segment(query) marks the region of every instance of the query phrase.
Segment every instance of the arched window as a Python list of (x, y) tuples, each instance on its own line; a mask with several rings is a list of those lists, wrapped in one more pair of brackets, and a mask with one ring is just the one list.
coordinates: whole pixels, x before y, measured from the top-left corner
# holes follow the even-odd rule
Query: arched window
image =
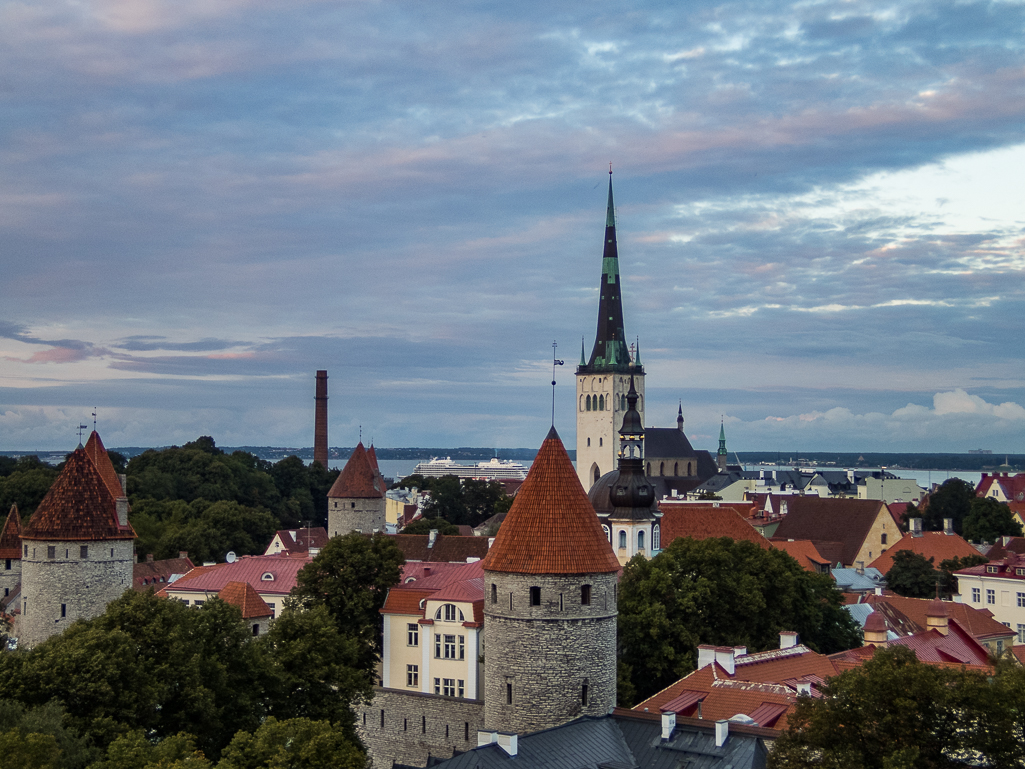
[(591, 396), (587, 394), (586, 399), (586, 411), (591, 411)]
[(602, 526), (603, 531), (605, 534), (609, 542), (611, 543), (611, 531), (609, 526), (604, 524)]
[(621, 530), (619, 533), (619, 549), (626, 549), (627, 545), (627, 535), (625, 530)]
[(459, 621), (465, 621), (463, 612), (457, 608), (455, 604), (445, 604), (439, 608), (435, 615), (435, 620), (440, 620), (444, 617), (444, 621), (456, 621), (456, 617), (458, 616)]
[(584, 402), (585, 404), (584, 396), (580, 396), (579, 410), (582, 411), (584, 410)]
[(599, 447), (602, 447), (603, 445), (603, 438), (601, 437), (599, 437)]
[(593, 468), (593, 482), (597, 482), (601, 476), (598, 466), (595, 464)]
[(637, 548), (639, 552), (645, 549), (645, 534), (644, 530), (640, 530), (637, 534)]
[(604, 396), (599, 394), (598, 399), (598, 409), (599, 411), (603, 411), (605, 407)]
[(587, 439), (587, 445), (589, 448), (591, 444), (591, 440), (589, 436)]
[(664, 462), (661, 462), (659, 468), (659, 475), (664, 477), (665, 473), (665, 467)]
[(688, 462), (687, 467), (687, 475), (690, 476), (693, 474), (692, 471), (692, 463)]
[(622, 395), (621, 398), (621, 409), (625, 411), (628, 408), (627, 399), (626, 395)]
[(660, 524), (654, 524), (652, 531), (652, 550), (657, 551), (661, 549), (660, 534)]
[(649, 476), (651, 475), (651, 463), (649, 462), (648, 461), (647, 466), (646, 474)]
[(674, 476), (678, 476), (679, 475), (678, 468), (678, 462), (674, 462), (673, 474)]

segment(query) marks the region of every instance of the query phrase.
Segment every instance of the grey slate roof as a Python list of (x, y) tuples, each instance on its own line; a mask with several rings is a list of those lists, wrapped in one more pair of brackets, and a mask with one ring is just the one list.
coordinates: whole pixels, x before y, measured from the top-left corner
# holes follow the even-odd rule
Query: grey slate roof
[(486, 745), (433, 765), (445, 769), (678, 769), (681, 765), (691, 769), (764, 769), (767, 753), (762, 736), (776, 736), (777, 732), (730, 723), (730, 736), (721, 748), (715, 746), (715, 722), (679, 717), (672, 738), (666, 742), (661, 739), (661, 724), (659, 715), (632, 712), (617, 708), (612, 715), (600, 717), (583, 717), (558, 727), (518, 737), (518, 756), (512, 758), (497, 744)]
[(647, 458), (682, 458), (695, 457), (696, 453), (685, 434), (677, 428), (661, 428), (649, 427), (645, 428), (644, 441), (645, 445), (644, 452)]

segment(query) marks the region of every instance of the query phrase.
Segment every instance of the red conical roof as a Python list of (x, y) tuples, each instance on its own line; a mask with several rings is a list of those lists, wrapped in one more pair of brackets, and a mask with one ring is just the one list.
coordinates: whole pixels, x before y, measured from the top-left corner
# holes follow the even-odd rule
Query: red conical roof
[(22, 529), (20, 516), (16, 505), (12, 505), (8, 516), (0, 534), (0, 558), (7, 559), (21, 559), (21, 548), (20, 537)]
[(249, 583), (240, 581), (231, 581), (217, 594), (220, 599), (241, 609), (243, 619), (271, 617), (273, 613), (269, 606)]
[(367, 451), (367, 456), (372, 468), (376, 471), (379, 471), (379, 467), (377, 458), (375, 448), (372, 444)]
[(87, 454), (96, 467), (112, 496), (117, 498), (126, 496), (119, 477), (111, 462), (98, 433), (94, 430), (91, 434), (84, 448)]
[(328, 498), (353, 498), (357, 499), (378, 498), (383, 498), (385, 494), (384, 484), (379, 472), (376, 472), (361, 441), (355, 449), (328, 494)]
[(553, 426), (531, 467), (483, 563), (483, 569), (491, 571), (530, 574), (585, 574), (618, 572), (621, 567), (584, 491), (558, 434)]
[[(115, 498), (96, 465), (83, 447), (79, 447), (68, 459), (64, 468), (32, 516), (28, 525), (21, 534), (22, 539), (45, 540), (84, 540), (135, 539), (135, 533), (130, 524), (123, 527), (119, 525)], [(106, 458), (105, 450), (101, 455)]]

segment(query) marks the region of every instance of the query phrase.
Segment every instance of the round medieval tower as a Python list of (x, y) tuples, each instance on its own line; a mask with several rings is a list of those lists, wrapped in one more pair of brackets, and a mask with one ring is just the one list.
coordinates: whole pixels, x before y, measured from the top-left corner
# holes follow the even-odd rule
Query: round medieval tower
[(116, 473), (95, 430), (85, 447), (80, 446), (68, 459), (65, 466), (21, 533), (22, 561), (21, 612), (15, 627), (20, 646), (32, 646), (61, 631), (76, 619), (95, 617), (132, 585), (135, 533), (128, 521), (128, 503), (121, 480)]
[(368, 452), (360, 441), (328, 493), (328, 537), (344, 535), (354, 531), (370, 534), (376, 531), (385, 531), (386, 485), (377, 465), (376, 454)]
[[(3, 527), (0, 531), (0, 597), (0, 606), (6, 607), (7, 602), (3, 600), (11, 596), (21, 581), (21, 556), (22, 552), (20, 538), (22, 528), (20, 516), (16, 505), (12, 505)], [(15, 606), (10, 609), (18, 608)]]
[(483, 564), (485, 596), (485, 698), (484, 726), (488, 730), (524, 733), (553, 727), (582, 715), (604, 716), (616, 702), (617, 558), (604, 534), (554, 426), (545, 440)]

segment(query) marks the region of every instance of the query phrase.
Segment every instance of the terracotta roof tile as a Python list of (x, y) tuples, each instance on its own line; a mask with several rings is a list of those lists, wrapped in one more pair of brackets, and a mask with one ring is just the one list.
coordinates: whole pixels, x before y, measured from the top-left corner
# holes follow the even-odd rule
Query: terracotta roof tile
[(842, 563), (846, 565), (853, 564), (874, 523), (882, 510), (886, 512), (885, 503), (875, 500), (824, 498), (805, 496), (787, 497), (788, 512), (775, 531), (775, 536), (781, 538), (844, 543)]
[(437, 535), (434, 546), (429, 548), (429, 535), (413, 535), (399, 534), (391, 535), (408, 562), (413, 561), (466, 563), (468, 558), (482, 559), (487, 555), (489, 538), (485, 537), (453, 535)]
[(263, 594), (288, 595), (296, 585), (298, 572), (312, 561), (308, 553), (294, 554), (281, 553), (276, 555), (256, 555), (239, 557), (234, 563), (221, 563), (210, 566), (197, 567), (175, 582), (159, 591), (157, 595), (165, 595), (167, 590), (188, 592), (219, 593), (228, 584), (235, 581), (246, 582)]
[(695, 505), (691, 503), (663, 500), (659, 506), (663, 514), (661, 522), (661, 545), (664, 550), (675, 538), (690, 537), (696, 540), (721, 537), (750, 541), (767, 550), (772, 548), (771, 544), (749, 524), (745, 518), (733, 507), (710, 504)]
[(586, 574), (619, 572), (620, 565), (584, 491), (558, 434), (553, 427), (543, 443), (484, 562), (484, 568), (490, 571), (531, 574)]
[(137, 591), (144, 592), (152, 587), (161, 587), (168, 584), (170, 578), (175, 574), (183, 576), (191, 571), (194, 567), (190, 559), (186, 558), (163, 559), (154, 561), (146, 561), (133, 564), (133, 588)]
[(134, 539), (136, 535), (130, 524), (123, 527), (119, 525), (115, 500), (101, 474), (83, 447), (79, 447), (68, 459), (64, 468), (34, 513), (21, 535), (23, 539), (44, 540), (87, 540)]
[(869, 565), (875, 568), (885, 575), (892, 567), (894, 555), (901, 550), (907, 550), (934, 559), (934, 566), (938, 568), (942, 561), (956, 557), (960, 558), (972, 555), (979, 555), (978, 551), (960, 536), (937, 531), (924, 531), (921, 536), (916, 537), (909, 533), (905, 535)]
[(372, 498), (384, 498), (386, 490), (379, 471), (375, 470), (361, 441), (354, 450), (343, 469), (328, 493), (329, 498), (367, 499)]
[(380, 611), (385, 614), (395, 614), (423, 616), (424, 611), (420, 606), (421, 601), (431, 596), (434, 591), (414, 589), (403, 587), (395, 587), (389, 591), (384, 605)]
[(770, 542), (774, 548), (783, 550), (793, 557), (806, 571), (821, 572), (821, 566), (831, 566), (830, 561), (820, 554), (814, 543), (809, 540), (787, 540), (772, 538)]
[[(992, 613), (987, 610), (979, 610), (967, 604), (955, 602), (943, 602), (949, 617), (955, 620), (976, 639), (986, 639), (992, 637), (1003, 637), (1014, 634), (1015, 632), (994, 619)], [(888, 594), (880, 596), (867, 595), (862, 602), (870, 604), (875, 608), (881, 604), (892, 606), (914, 623), (923, 629), (927, 627), (926, 616), (931, 600), (905, 597), (897, 595)]]
[[(280, 530), (276, 532), (276, 536), (282, 545), (281, 551), (292, 553), (300, 553), (307, 552), (310, 547), (317, 548), (323, 548), (329, 540), (325, 527), (312, 527), (308, 529), (303, 528)], [(270, 552), (270, 545), (266, 555), (275, 554)]]
[(87, 454), (96, 467), (113, 498), (125, 497), (126, 493), (121, 484), (121, 480), (113, 466), (98, 433), (93, 430), (84, 448)]
[(267, 604), (259, 595), (252, 586), (245, 582), (237, 581), (231, 581), (219, 592), (218, 597), (227, 603), (237, 606), (241, 609), (243, 619), (259, 618), (272, 616), (273, 612)]
[(12, 505), (0, 535), (0, 558), (7, 559), (20, 559), (22, 551), (20, 537), (22, 530), (20, 515), (16, 505)]

